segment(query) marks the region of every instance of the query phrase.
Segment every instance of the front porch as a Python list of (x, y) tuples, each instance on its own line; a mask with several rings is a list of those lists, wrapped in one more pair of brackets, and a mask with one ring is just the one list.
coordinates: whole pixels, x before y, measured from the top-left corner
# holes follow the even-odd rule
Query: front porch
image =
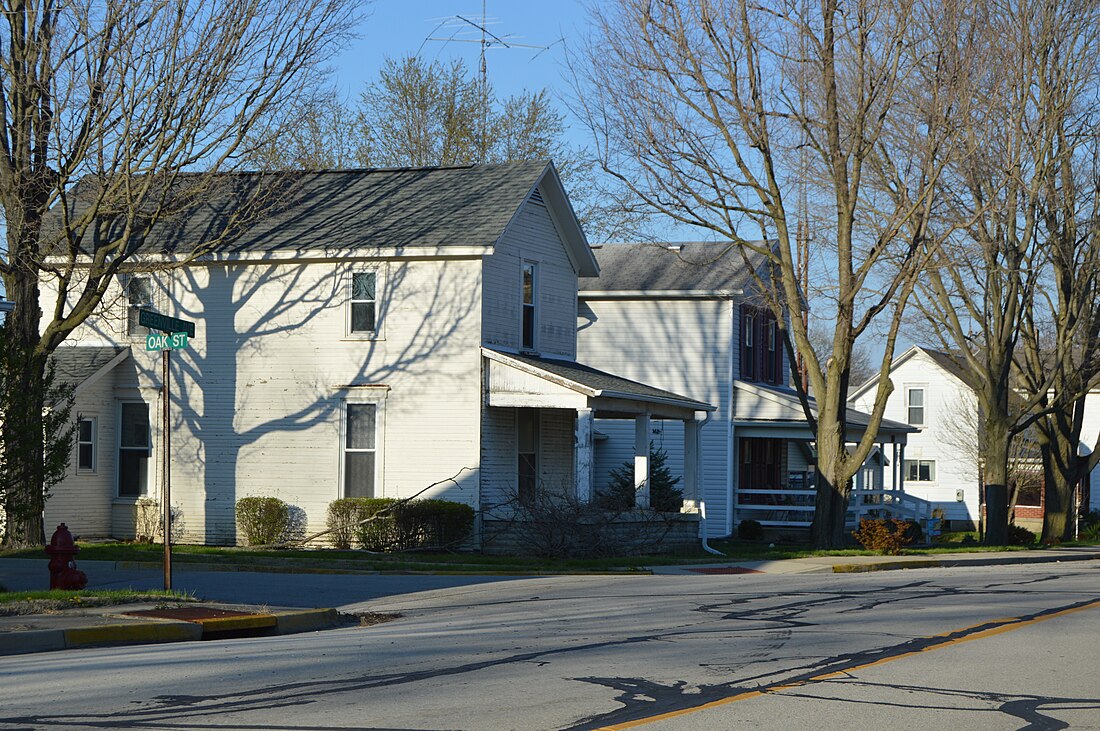
[[(560, 502), (564, 514), (593, 502), (595, 495), (595, 419), (632, 420), (634, 440), (634, 507), (643, 512), (650, 510), (650, 438), (652, 422), (674, 420), (683, 425), (684, 470), (681, 483), (684, 519), (691, 523), (691, 541), (697, 540), (701, 465), (699, 445), (699, 425), (713, 406), (570, 361), (499, 352), (483, 347), (484, 379), (483, 447), (481, 504), (485, 520), (513, 520), (546, 496)], [(624, 525), (632, 521), (618, 518)]]
[[(816, 453), (813, 436), (795, 392), (735, 381), (738, 398), (731, 430), (736, 470), (734, 481), (734, 526), (745, 520), (753, 520), (776, 532), (802, 533), (812, 526), (816, 494)], [(904, 491), (904, 452), (907, 435), (918, 430), (908, 425), (884, 419), (879, 427), (877, 444), (854, 478), (847, 513), (847, 525), (854, 529), (862, 518), (898, 518), (917, 521), (925, 531), (930, 527), (933, 505)], [(849, 409), (846, 441), (853, 445), (862, 439), (869, 423), (868, 414)], [(891, 479), (885, 478), (889, 468)]]

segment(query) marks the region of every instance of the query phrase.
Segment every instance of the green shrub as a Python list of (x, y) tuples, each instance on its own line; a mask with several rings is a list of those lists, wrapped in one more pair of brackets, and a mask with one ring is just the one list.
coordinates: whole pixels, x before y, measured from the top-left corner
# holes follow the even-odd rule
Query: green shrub
[(764, 535), (764, 527), (757, 521), (751, 520), (742, 520), (738, 525), (738, 537), (743, 540), (749, 540), (754, 541), (763, 539)]
[(290, 523), (290, 510), (288, 505), (280, 499), (272, 497), (246, 497), (238, 500), (236, 504), (236, 515), (237, 523), (249, 546), (267, 545), (277, 543), (284, 535)]
[(330, 532), (329, 539), (334, 548), (345, 550), (349, 549), (356, 537), (357, 523), (365, 517), (364, 511), (366, 498), (343, 498), (331, 502), (328, 507), (326, 525)]
[(904, 546), (908, 545), (913, 539), (909, 538), (911, 522), (897, 519), (869, 519), (865, 518), (860, 521), (859, 529), (851, 533), (866, 550), (878, 551), (885, 555), (898, 555)]
[(414, 500), (403, 502), (387, 498), (363, 499), (359, 521), (387, 509), (386, 514), (378, 519), (359, 526), (355, 529), (356, 541), (361, 548), (377, 551), (391, 551), (421, 548), (450, 546), (460, 542), (468, 536), (473, 525), (474, 509), (463, 503), (433, 499)]
[(1007, 538), (1008, 545), (1016, 545), (1025, 546), (1034, 544), (1036, 541), (1036, 534), (1029, 530), (1020, 526), (1013, 524), (1008, 525)]
[[(680, 512), (683, 505), (683, 492), (675, 487), (681, 478), (673, 476), (666, 464), (668, 455), (662, 448), (656, 448), (651, 442), (650, 447), (650, 507), (660, 512)], [(597, 495), (594, 502), (601, 509), (619, 512), (624, 512), (634, 508), (636, 491), (634, 480), (634, 461), (627, 461), (609, 473), (610, 480), (607, 490)]]

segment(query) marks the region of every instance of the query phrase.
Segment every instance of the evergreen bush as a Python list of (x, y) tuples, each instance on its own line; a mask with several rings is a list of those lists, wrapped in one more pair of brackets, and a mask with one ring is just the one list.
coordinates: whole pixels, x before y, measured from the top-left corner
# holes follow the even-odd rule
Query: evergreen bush
[[(668, 456), (666, 451), (651, 444), (649, 449), (650, 467), (650, 506), (655, 510), (661, 512), (680, 512), (683, 504), (683, 492), (675, 487), (681, 478), (673, 476), (666, 464)], [(601, 509), (618, 512), (624, 512), (632, 509), (636, 504), (635, 498), (634, 465), (632, 461), (627, 461), (609, 473), (610, 480), (607, 490), (597, 495), (594, 502)]]

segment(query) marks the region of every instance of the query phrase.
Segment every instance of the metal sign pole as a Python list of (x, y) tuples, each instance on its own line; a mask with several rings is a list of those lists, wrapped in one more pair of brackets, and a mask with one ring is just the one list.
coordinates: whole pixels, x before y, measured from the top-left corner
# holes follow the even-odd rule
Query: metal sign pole
[(164, 579), (164, 590), (172, 590), (171, 538), (170, 443), (169, 365), (169, 349), (163, 349), (162, 356), (163, 384), (162, 388), (163, 414), (162, 439), (163, 481), (162, 495), (163, 509), (163, 533), (164, 555), (163, 561)]

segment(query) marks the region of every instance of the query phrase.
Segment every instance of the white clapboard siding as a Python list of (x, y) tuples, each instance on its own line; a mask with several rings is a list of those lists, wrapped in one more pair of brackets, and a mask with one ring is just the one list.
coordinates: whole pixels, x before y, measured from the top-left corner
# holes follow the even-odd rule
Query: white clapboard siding
[[(236, 499), (249, 495), (276, 496), (304, 511), (310, 531), (323, 529), (328, 503), (341, 496), (341, 433), (345, 399), (377, 400), (381, 406), (379, 457), (382, 467), (376, 495), (400, 497), (416, 493), (431, 483), (457, 476), (426, 494), (478, 505), (481, 300), (481, 261), (473, 258), (464, 260), (328, 262), (195, 266), (155, 275), (157, 307), (164, 313), (197, 322), (197, 334), (187, 349), (172, 354), (173, 443), (172, 502), (178, 506), (187, 541), (231, 542), (236, 534), (234, 507)], [(378, 338), (366, 339), (347, 334), (347, 304), (350, 272), (362, 269), (377, 271), (380, 320)], [(160, 357), (136, 341), (133, 361), (116, 377), (115, 398), (141, 396), (157, 421)], [(119, 340), (126, 307), (116, 303), (76, 332), (79, 341)], [(125, 530), (117, 509), (114, 530)], [(159, 473), (152, 492), (159, 492)]]
[(484, 341), (487, 346), (520, 349), (521, 327), (521, 287), (523, 262), (534, 262), (538, 264), (536, 350), (545, 355), (574, 356), (575, 340), (577, 277), (555, 226), (545, 206), (529, 200), (522, 208), (495, 250), (484, 262)]
[[(908, 435), (904, 459), (935, 460), (936, 480), (927, 482), (904, 481), (905, 492), (934, 503), (934, 507), (942, 509), (947, 520), (977, 522), (979, 515), (979, 484), (976, 464), (977, 434), (966, 435), (976, 425), (976, 408), (972, 390), (918, 349), (909, 357), (896, 364), (889, 375), (895, 387), (887, 402), (884, 418), (908, 423), (906, 396), (908, 387), (925, 388), (925, 423), (920, 432)], [(868, 413), (873, 409), (875, 392), (873, 388), (854, 399), (852, 407)], [(963, 490), (963, 502), (956, 499), (957, 490)], [(888, 484), (892, 470), (886, 468), (886, 479)], [(887, 445), (887, 458), (892, 460), (892, 453)]]
[(111, 515), (111, 497), (115, 479), (116, 441), (114, 411), (115, 405), (111, 378), (105, 376), (82, 391), (74, 400), (71, 413), (74, 421), (79, 417), (94, 418), (96, 425), (94, 439), (94, 470), (79, 470), (78, 465), (77, 445), (74, 439), (70, 463), (64, 480), (52, 488), (45, 510), (44, 518), (47, 540), (60, 522), (66, 523), (73, 535), (82, 538), (103, 538), (112, 534)]
[[(578, 320), (578, 361), (635, 380), (714, 405), (718, 407), (700, 433), (702, 467), (701, 482), (703, 499), (707, 502), (708, 532), (715, 536), (729, 533), (728, 520), (731, 496), (728, 466), (729, 381), (731, 330), (730, 302), (726, 300), (601, 300), (582, 300)], [(634, 457), (634, 421), (600, 419), (595, 428), (609, 438), (597, 442), (596, 489), (606, 488), (608, 472)], [(683, 475), (683, 447), (682, 426), (679, 422), (655, 420), (651, 422), (651, 439), (669, 452), (668, 468), (676, 475)]]

